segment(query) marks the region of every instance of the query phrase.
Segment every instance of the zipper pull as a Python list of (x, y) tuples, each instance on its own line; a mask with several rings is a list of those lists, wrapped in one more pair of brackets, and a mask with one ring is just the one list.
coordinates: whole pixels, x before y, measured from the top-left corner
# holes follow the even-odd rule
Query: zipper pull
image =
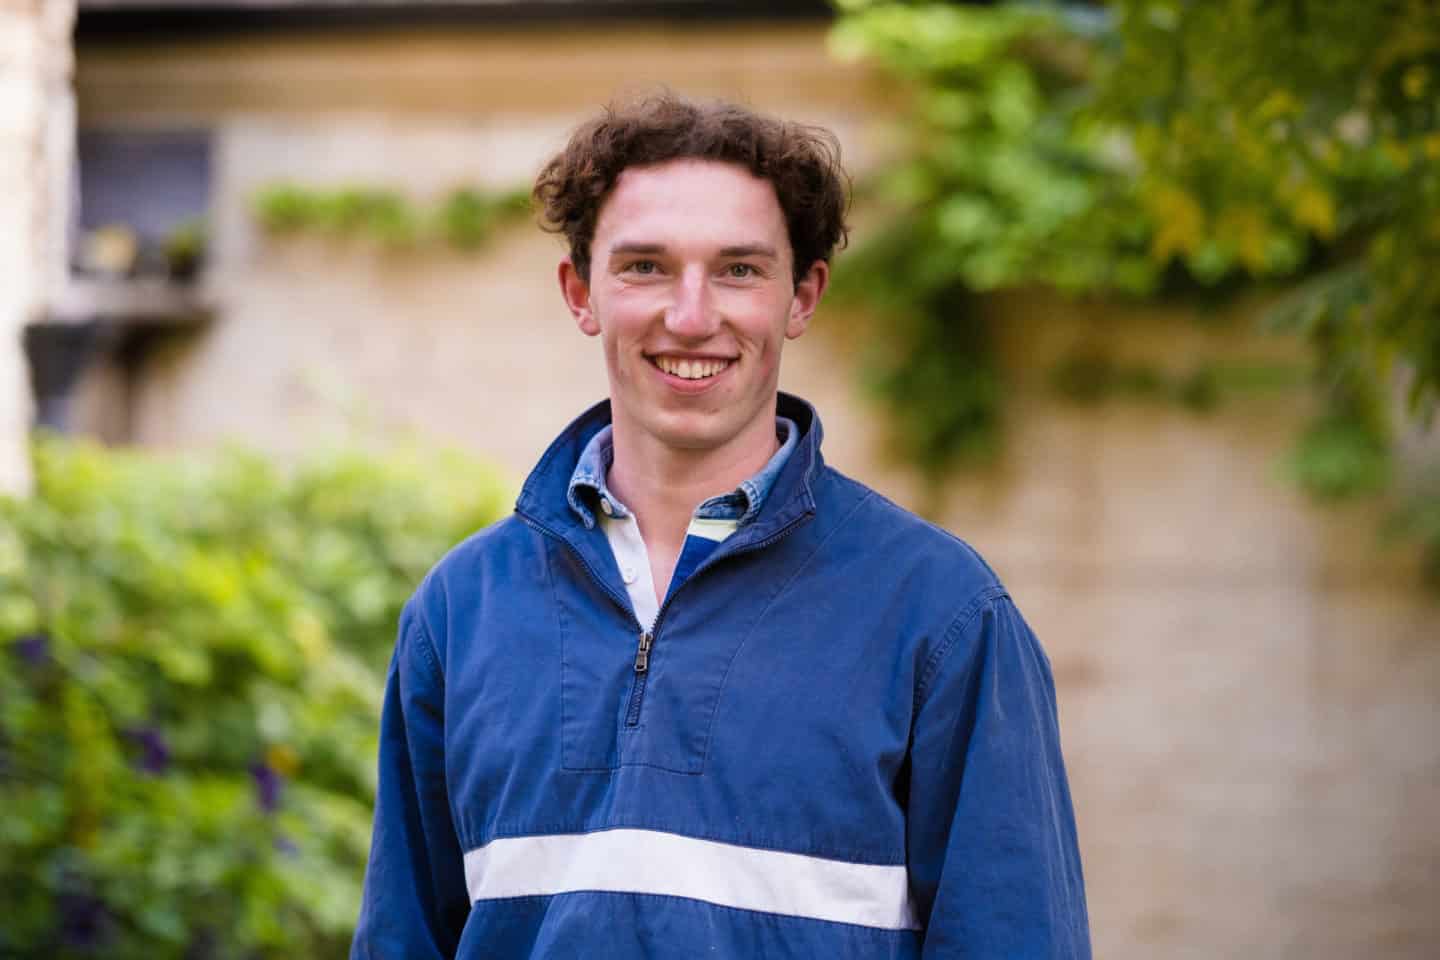
[(638, 674), (647, 672), (649, 654), (652, 644), (652, 635), (647, 631), (640, 634), (634, 666), (634, 670)]

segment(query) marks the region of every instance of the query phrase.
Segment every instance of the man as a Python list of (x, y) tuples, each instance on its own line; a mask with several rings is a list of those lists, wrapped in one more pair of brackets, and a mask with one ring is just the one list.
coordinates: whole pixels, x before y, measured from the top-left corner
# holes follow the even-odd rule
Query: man
[(782, 343), (803, 334), (828, 283), (830, 253), (844, 238), (844, 176), (831, 135), (724, 104), (699, 104), (668, 96), (613, 108), (580, 128), (541, 174), (535, 191), (549, 225), (569, 241), (558, 284), (581, 332), (601, 341), (611, 398), (581, 415), (552, 444), (522, 489), (514, 515), (461, 543), (427, 577), (403, 612), (382, 720), (379, 789), (372, 850), (353, 956), (379, 958), (1088, 957), (1087, 919), (1072, 812), (1059, 746), (1052, 680), (1046, 658), (1000, 582), (970, 547), (824, 465), (819, 418), (807, 403), (776, 391)]

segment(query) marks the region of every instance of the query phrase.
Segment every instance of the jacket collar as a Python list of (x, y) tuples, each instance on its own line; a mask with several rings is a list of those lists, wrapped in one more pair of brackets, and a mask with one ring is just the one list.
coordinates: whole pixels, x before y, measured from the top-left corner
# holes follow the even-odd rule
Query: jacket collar
[[(694, 518), (737, 520), (743, 526), (755, 518), (781, 470), (798, 445), (799, 428), (791, 419), (776, 416), (776, 433), (780, 446), (761, 470), (739, 483), (735, 489), (709, 498), (695, 508)], [(629, 517), (629, 509), (613, 496), (607, 485), (607, 475), (614, 456), (612, 433), (613, 423), (601, 428), (587, 443), (572, 475), (567, 492), (568, 503), (587, 529), (594, 525), (596, 506), (612, 516)]]
[[(588, 443), (613, 419), (609, 399), (592, 406), (569, 424), (547, 449), (527, 479), (516, 502), (516, 512), (574, 543), (584, 538), (586, 526), (571, 508), (568, 495), (572, 476)], [(758, 541), (801, 516), (814, 513), (814, 499), (811, 491), (813, 478), (824, 465), (821, 453), (822, 427), (814, 408), (807, 401), (781, 391), (777, 398), (777, 415), (795, 421), (799, 432), (798, 445), (784, 465), (754, 519), (732, 538), (737, 544)]]

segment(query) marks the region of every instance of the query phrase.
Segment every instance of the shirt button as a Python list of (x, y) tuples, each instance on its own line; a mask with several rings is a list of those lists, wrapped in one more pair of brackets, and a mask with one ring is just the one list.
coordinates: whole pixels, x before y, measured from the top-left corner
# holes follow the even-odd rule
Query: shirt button
[(626, 564), (621, 570), (623, 580), (627, 585), (632, 583), (636, 580), (637, 574), (635, 568)]
[(608, 516), (614, 516), (614, 509), (608, 498), (602, 498), (600, 502), (602, 511)]

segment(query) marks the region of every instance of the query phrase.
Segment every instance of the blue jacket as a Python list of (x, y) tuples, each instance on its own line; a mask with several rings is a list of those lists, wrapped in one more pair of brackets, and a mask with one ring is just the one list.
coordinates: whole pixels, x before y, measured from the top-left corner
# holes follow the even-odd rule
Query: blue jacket
[(1042, 958), (1089, 957), (1086, 905), (1048, 660), (1003, 586), (973, 549), (824, 464), (819, 421), (807, 403), (781, 393), (778, 413), (796, 421), (803, 435), (760, 510), (677, 588), (659, 613), (643, 671), (636, 668), (641, 637), (606, 538), (566, 501), (567, 482), (586, 441), (610, 419), (605, 402), (583, 414), (549, 447), (522, 490), (514, 515), (464, 540), (429, 573), (403, 612), (381, 720), (380, 777), (371, 853), (352, 958)]

